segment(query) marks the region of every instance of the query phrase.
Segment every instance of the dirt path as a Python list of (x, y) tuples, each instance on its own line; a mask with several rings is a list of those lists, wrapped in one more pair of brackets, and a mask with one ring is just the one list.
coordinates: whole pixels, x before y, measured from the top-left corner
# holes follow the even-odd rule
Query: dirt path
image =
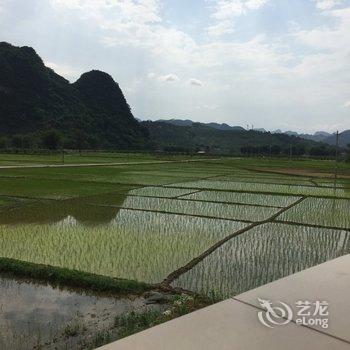
[(132, 165), (164, 164), (171, 163), (187, 163), (196, 162), (213, 161), (217, 161), (221, 159), (217, 158), (212, 158), (210, 159), (196, 159), (180, 160), (154, 161), (132, 162), (124, 162), (102, 163), (81, 163), (73, 164), (75, 163), (69, 164), (44, 164), (22, 165), (4, 165), (0, 166), (0, 169), (10, 169), (43, 168), (56, 168), (79, 167), (100, 167), (109, 166)]

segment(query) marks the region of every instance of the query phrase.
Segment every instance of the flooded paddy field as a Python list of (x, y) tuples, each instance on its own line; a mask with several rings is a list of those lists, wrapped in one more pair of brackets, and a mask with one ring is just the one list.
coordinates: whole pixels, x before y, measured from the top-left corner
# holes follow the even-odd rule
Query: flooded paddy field
[(73, 349), (94, 348), (100, 337), (111, 332), (117, 333), (118, 329), (114, 328), (115, 318), (128, 312), (133, 311), (141, 312), (163, 307), (158, 305), (146, 305), (144, 297), (132, 296), (117, 297), (87, 293), (82, 290), (69, 290), (50, 286), (23, 279), (15, 279), (7, 275), (0, 275), (0, 349), (20, 350), (25, 349)]
[[(322, 165), (310, 163), (302, 175), (268, 173), (260, 169), (267, 167), (265, 160), (255, 160), (253, 164), (261, 162), (258, 172), (248, 160), (223, 159), (188, 162), (180, 160), (148, 164), (139, 155), (134, 159), (128, 158), (129, 164), (54, 168), (16, 168), (0, 169), (0, 266), (0, 305), (1, 347), (19, 349), (36, 348), (38, 341), (50, 350), (54, 339), (77, 349), (96, 326), (103, 326), (116, 316), (145, 307), (142, 294), (100, 296), (93, 295), (86, 288), (80, 292), (35, 283), (15, 277), (1, 263), (5, 258), (36, 265), (43, 269), (50, 266), (85, 273), (95, 274), (108, 278), (144, 282), (156, 287), (177, 288), (205, 295), (216, 295), (223, 299), (350, 252), (350, 190), (347, 179), (340, 174), (336, 182), (325, 176), (307, 176), (313, 166), (319, 174)], [(78, 339), (69, 340), (61, 334), (73, 332), (68, 328), (78, 314), (87, 331)], [(280, 165), (285, 173), (288, 164), (279, 160), (270, 164), (274, 172)], [(39, 330), (26, 329), (28, 323)], [(334, 167), (330, 162), (328, 171)]]

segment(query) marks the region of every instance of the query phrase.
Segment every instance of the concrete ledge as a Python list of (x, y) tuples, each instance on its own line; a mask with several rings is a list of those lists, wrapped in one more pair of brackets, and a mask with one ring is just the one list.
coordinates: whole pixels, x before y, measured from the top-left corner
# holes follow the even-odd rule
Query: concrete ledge
[[(275, 350), (303, 350), (309, 349), (325, 350), (350, 349), (350, 344), (347, 332), (350, 328), (349, 308), (350, 304), (347, 298), (350, 287), (350, 255), (345, 256), (282, 279), (193, 313), (168, 322), (102, 347), (99, 350), (196, 350), (226, 350), (239, 349), (260, 350), (264, 349)], [(256, 298), (263, 298), (277, 302), (282, 301), (292, 304), (297, 300), (326, 300), (330, 303), (329, 312), (330, 327), (327, 331), (297, 325), (292, 321), (288, 324), (269, 328), (261, 324), (258, 319), (258, 312), (262, 310)]]

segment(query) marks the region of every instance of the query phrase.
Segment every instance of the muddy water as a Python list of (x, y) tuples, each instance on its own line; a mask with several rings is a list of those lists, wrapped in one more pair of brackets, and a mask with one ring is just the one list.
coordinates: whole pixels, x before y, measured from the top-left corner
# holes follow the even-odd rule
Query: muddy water
[[(22, 350), (38, 348), (43, 349), (75, 349), (86, 348), (83, 344), (93, 338), (99, 331), (107, 331), (113, 324), (115, 317), (131, 310), (142, 310), (146, 308), (143, 297), (128, 297), (118, 298), (85, 294), (82, 292), (72, 291), (55, 288), (49, 285), (44, 285), (22, 280), (18, 280), (2, 275), (0, 279), (0, 349)], [(148, 308), (157, 306), (146, 306)]]

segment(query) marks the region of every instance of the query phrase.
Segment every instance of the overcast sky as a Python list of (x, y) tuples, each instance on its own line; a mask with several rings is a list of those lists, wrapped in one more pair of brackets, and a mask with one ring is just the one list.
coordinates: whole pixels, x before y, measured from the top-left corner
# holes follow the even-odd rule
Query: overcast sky
[(0, 0), (0, 39), (16, 45), (34, 47), (47, 65), (73, 82), (84, 72), (95, 68), (110, 73), (122, 88), (135, 116), (142, 119), (179, 118), (205, 122), (212, 121), (244, 126), (248, 124), (272, 130), (277, 129), (313, 132), (319, 130), (331, 131), (350, 129), (350, 0)]

